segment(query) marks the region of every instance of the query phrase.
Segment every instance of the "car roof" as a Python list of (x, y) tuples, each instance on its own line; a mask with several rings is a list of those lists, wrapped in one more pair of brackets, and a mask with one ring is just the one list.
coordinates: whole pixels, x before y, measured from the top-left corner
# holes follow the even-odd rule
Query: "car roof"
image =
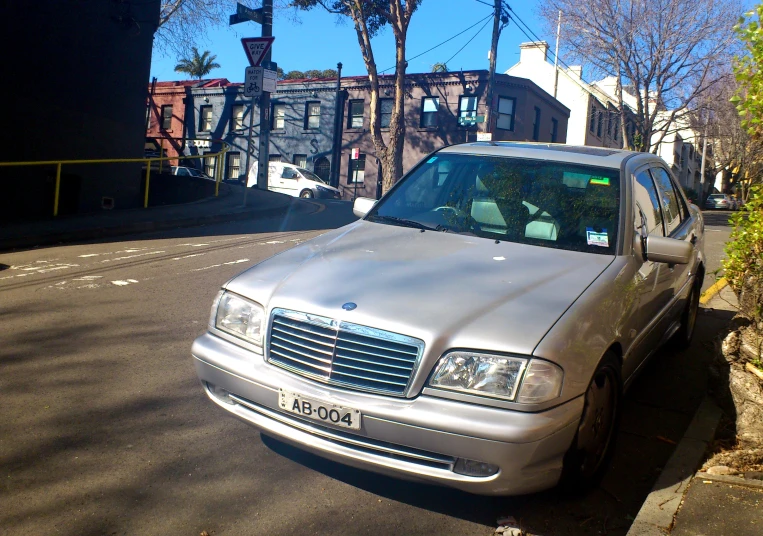
[(438, 153), (449, 153), (500, 156), (508, 156), (520, 158), (547, 160), (620, 169), (625, 160), (637, 156), (651, 157), (656, 160), (659, 158), (652, 154), (608, 148), (544, 143), (516, 142), (470, 142), (451, 146), (441, 149)]

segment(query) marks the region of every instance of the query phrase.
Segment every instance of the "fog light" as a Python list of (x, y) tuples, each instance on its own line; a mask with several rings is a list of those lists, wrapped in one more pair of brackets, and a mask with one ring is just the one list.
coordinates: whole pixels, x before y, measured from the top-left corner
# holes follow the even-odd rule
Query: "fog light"
[(458, 458), (453, 471), (456, 473), (468, 476), (483, 477), (491, 476), (495, 474), (499, 471), (499, 467), (495, 465), (480, 461)]
[(235, 405), (237, 403), (229, 397), (230, 393), (228, 391), (206, 381), (206, 385), (210, 393), (218, 400), (224, 403), (231, 405)]

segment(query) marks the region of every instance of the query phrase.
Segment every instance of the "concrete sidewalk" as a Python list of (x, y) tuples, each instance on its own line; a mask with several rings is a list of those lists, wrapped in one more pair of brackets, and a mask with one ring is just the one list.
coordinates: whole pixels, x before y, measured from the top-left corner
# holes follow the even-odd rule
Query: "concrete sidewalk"
[[(751, 479), (722, 475), (712, 475), (697, 471), (705, 458), (708, 446), (714, 438), (716, 429), (721, 417), (721, 411), (710, 398), (706, 398), (697, 411), (692, 422), (643, 505), (626, 536), (663, 536), (667, 534), (678, 536), (708, 536), (712, 535), (759, 536), (763, 533), (763, 480)], [(712, 314), (713, 310), (736, 312), (737, 306), (736, 295), (723, 283), (705, 295), (703, 314)]]
[(109, 237), (226, 222), (236, 220), (270, 217), (282, 214), (295, 206), (305, 204), (302, 200), (274, 192), (250, 189), (247, 198), (247, 206), (243, 207), (243, 187), (236, 185), (222, 184), (219, 196), (190, 203), (124, 210), (106, 210), (96, 213), (63, 216), (42, 221), (14, 222), (0, 226), (0, 251)]

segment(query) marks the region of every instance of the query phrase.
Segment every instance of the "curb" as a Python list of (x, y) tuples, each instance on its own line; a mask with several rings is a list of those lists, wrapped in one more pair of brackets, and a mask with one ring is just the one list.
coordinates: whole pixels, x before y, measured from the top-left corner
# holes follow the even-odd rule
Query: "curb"
[(258, 219), (272, 216), (276, 216), (289, 210), (293, 204), (289, 204), (281, 206), (256, 210), (233, 212), (222, 214), (165, 220), (137, 222), (116, 227), (99, 227), (59, 233), (20, 237), (8, 240), (0, 240), (0, 251), (7, 251), (25, 248), (91, 240), (96, 239), (182, 228), (250, 219)]
[(703, 459), (709, 442), (713, 440), (721, 415), (721, 409), (706, 396), (696, 412), (688, 428), (646, 499), (628, 531), (626, 536), (664, 536), (669, 533), (689, 483)]
[(763, 481), (759, 480), (755, 480), (729, 475), (715, 475), (703, 472), (697, 472), (696, 478), (703, 480), (716, 482), (763, 490)]
[(699, 303), (704, 305), (706, 304), (729, 283), (727, 281), (725, 278), (721, 278), (704, 292), (700, 297)]

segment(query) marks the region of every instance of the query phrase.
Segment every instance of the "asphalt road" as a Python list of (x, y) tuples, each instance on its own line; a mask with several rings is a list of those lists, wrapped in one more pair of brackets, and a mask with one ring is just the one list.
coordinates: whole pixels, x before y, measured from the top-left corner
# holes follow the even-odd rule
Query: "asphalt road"
[[(584, 496), (566, 497), (554, 491), (517, 498), (485, 498), (434, 487), (403, 482), (331, 463), (260, 435), (256, 430), (226, 415), (207, 399), (196, 379), (190, 355), (191, 341), (204, 331), (212, 299), (222, 283), (248, 266), (353, 219), (347, 203), (317, 203), (284, 219), (237, 222), (90, 244), (56, 247), (0, 255), (0, 385), (0, 534), (64, 534), (197, 535), (206, 530), (213, 535), (492, 534), (498, 517), (512, 515), (531, 533), (546, 536), (583, 535), (624, 535), (706, 391), (706, 366), (714, 339), (730, 314), (710, 311), (701, 314), (694, 347), (683, 353), (661, 352), (628, 393), (613, 463), (600, 488)], [(708, 214), (707, 253), (716, 268), (728, 230), (723, 215)]]

